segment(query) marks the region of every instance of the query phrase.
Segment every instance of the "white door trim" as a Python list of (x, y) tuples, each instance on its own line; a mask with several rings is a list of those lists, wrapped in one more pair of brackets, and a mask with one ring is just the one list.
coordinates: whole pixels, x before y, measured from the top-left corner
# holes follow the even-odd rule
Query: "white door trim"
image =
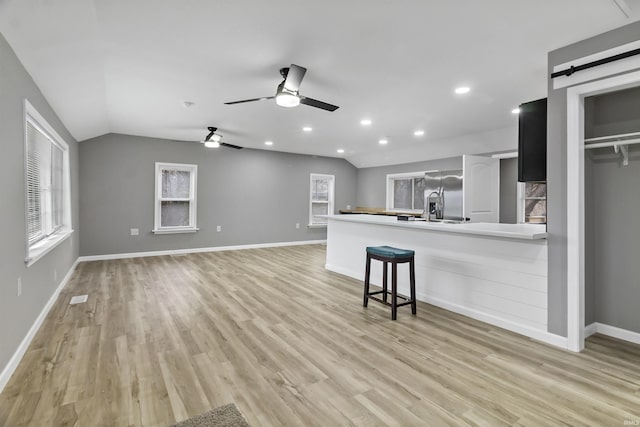
[(636, 71), (568, 88), (567, 93), (567, 267), (567, 316), (568, 350), (579, 352), (584, 348), (585, 331), (584, 276), (584, 129), (584, 97), (628, 88), (640, 85), (640, 71)]

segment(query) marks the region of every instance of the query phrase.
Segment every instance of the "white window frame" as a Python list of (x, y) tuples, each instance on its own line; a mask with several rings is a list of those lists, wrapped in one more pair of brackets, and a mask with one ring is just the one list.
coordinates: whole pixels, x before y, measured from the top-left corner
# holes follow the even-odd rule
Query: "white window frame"
[[(399, 212), (416, 213), (420, 213), (424, 211), (424, 206), (419, 209), (415, 209), (414, 203), (414, 191), (413, 187), (415, 178), (424, 178), (426, 173), (430, 171), (421, 171), (415, 172), (389, 174), (386, 175), (386, 210), (389, 211)], [(412, 179), (412, 205), (414, 209), (397, 209), (393, 207), (394, 197), (394, 181), (397, 179)]]
[[(197, 220), (197, 165), (193, 164), (167, 163), (161, 162), (155, 162), (155, 191), (154, 214), (154, 229), (151, 231), (155, 234), (165, 234), (192, 233), (198, 231), (196, 220)], [(173, 170), (190, 172), (190, 194), (188, 198), (162, 198), (162, 172), (165, 170)], [(176, 227), (174, 226), (169, 227), (161, 225), (161, 203), (164, 201), (189, 201), (189, 225)]]
[[(308, 227), (314, 228), (315, 227), (326, 227), (328, 220), (321, 222), (314, 220), (313, 209), (313, 205), (320, 203), (328, 205), (327, 211), (329, 216), (334, 214), (334, 199), (335, 179), (335, 175), (312, 173), (310, 174), (309, 201), (309, 220)], [(318, 179), (329, 179), (329, 192), (327, 201), (315, 200), (313, 198), (313, 182)]]
[[(525, 197), (526, 193), (525, 188), (526, 182), (517, 182), (517, 199), (518, 203), (517, 208), (517, 223), (523, 224), (527, 222), (525, 222), (525, 206), (527, 198)], [(536, 222), (530, 222), (526, 224), (536, 224)], [(544, 224), (547, 221), (545, 216)]]
[[(61, 137), (27, 99), (24, 99), (24, 172), (25, 194), (25, 262), (28, 268), (73, 234), (71, 212), (69, 147), (65, 140)], [(28, 196), (28, 146), (27, 123), (30, 123), (54, 145), (62, 151), (62, 214), (61, 223), (57, 227), (53, 226), (53, 219), (43, 216), (48, 215), (53, 215), (52, 209), (41, 209), (41, 220), (44, 230), (43, 237), (33, 243), (29, 243), (28, 216), (29, 205)], [(42, 203), (51, 206), (53, 202), (51, 198), (54, 191), (50, 188), (41, 193)]]

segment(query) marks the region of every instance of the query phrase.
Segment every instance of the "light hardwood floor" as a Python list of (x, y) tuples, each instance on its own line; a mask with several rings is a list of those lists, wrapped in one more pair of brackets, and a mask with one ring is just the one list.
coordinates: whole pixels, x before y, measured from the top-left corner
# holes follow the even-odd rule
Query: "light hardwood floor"
[[(362, 307), (362, 283), (324, 270), (325, 246), (313, 245), (80, 263), (0, 398), (0, 426), (166, 426), (233, 401), (252, 426), (308, 425), (312, 426), (367, 425), (575, 425), (620, 426), (640, 420), (640, 347), (598, 335), (589, 339), (584, 353), (573, 354), (420, 302), (417, 317), (411, 317), (409, 306), (399, 309), (397, 322), (390, 321), (389, 309), (371, 301), (367, 310)], [(70, 306), (69, 299), (77, 294), (89, 294), (88, 303)]]

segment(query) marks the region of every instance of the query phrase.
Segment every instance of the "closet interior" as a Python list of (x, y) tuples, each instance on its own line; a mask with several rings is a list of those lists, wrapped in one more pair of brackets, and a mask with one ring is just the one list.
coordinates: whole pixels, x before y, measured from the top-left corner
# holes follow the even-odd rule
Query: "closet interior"
[(627, 89), (585, 98), (585, 126), (584, 130), (585, 158), (585, 327), (594, 329), (595, 324), (604, 325), (640, 334), (640, 108), (640, 87)]

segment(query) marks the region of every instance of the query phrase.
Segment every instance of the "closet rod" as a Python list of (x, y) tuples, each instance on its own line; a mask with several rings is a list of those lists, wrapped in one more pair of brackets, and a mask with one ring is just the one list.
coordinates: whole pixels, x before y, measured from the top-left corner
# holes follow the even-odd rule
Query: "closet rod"
[(587, 138), (584, 140), (586, 144), (588, 142), (603, 141), (611, 139), (615, 139), (618, 140), (622, 138), (639, 137), (640, 137), (640, 132), (631, 132), (633, 133), (619, 134), (611, 135), (607, 136), (590, 138)]
[(631, 145), (640, 143), (640, 138), (633, 138), (635, 139), (622, 140), (606, 142), (598, 143), (585, 144), (584, 147), (586, 149), (592, 149), (596, 148), (609, 147), (625, 145)]

